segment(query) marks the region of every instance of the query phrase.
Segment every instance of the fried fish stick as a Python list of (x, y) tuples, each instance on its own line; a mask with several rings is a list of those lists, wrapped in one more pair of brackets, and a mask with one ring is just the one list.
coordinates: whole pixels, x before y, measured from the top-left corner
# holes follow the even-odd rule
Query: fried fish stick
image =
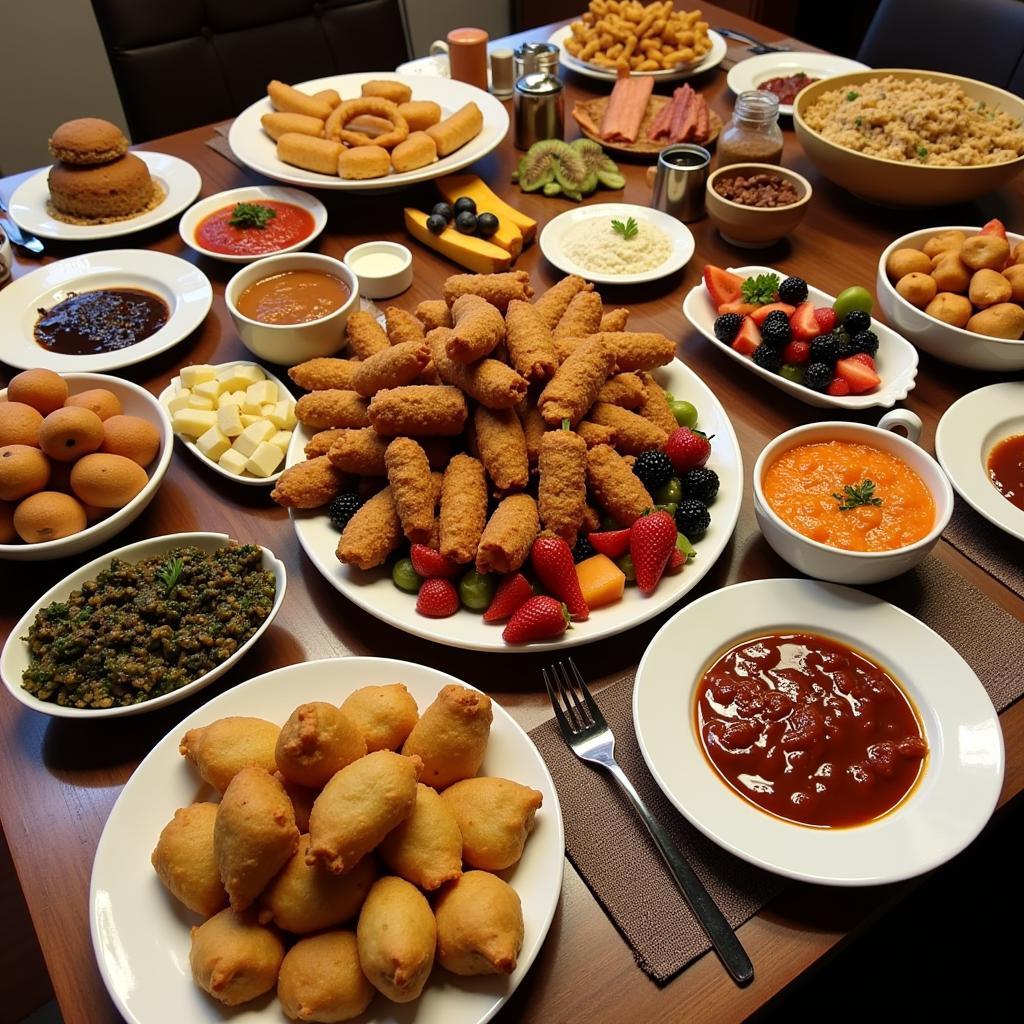
[(571, 275), (564, 278), (549, 289), (541, 296), (537, 300), (534, 307), (548, 328), (553, 331), (565, 312), (570, 302), (576, 294), (583, 290), (593, 290), (593, 285), (577, 275)]
[(352, 313), (349, 317), (347, 324), (347, 337), (350, 348), (357, 358), (364, 360), (388, 347), (390, 343), (388, 337), (375, 318), (368, 312), (361, 310)]
[(511, 365), (530, 382), (545, 380), (553, 376), (559, 361), (557, 357), (551, 331), (534, 305), (521, 300), (513, 300), (508, 306), (505, 319), (506, 329), (506, 343)]
[(616, 405), (598, 401), (591, 408), (589, 418), (596, 424), (610, 427), (615, 433), (616, 438), (615, 447), (622, 454), (638, 455), (642, 451), (653, 448), (660, 448), (668, 438), (669, 432), (634, 412)]
[(370, 569), (382, 564), (402, 541), (401, 523), (391, 489), (388, 485), (364, 503), (348, 522), (339, 540), (336, 555), (340, 563), (356, 565), (360, 569)]
[(617, 372), (650, 370), (671, 362), (675, 355), (675, 344), (665, 335), (654, 332), (606, 332), (598, 334), (613, 353)]
[(436, 144), (438, 157), (443, 157), (455, 151), (478, 135), (483, 127), (483, 116), (478, 106), (472, 101), (462, 107), (449, 117), (424, 129), (426, 134), (430, 136)]
[(599, 332), (620, 332), (624, 330), (631, 311), (627, 308), (616, 308), (602, 315), (599, 327)]
[(331, 464), (327, 456), (321, 456), (294, 465), (284, 470), (271, 493), (272, 499), (281, 506), (288, 508), (318, 508), (328, 503), (342, 491), (348, 478)]
[(525, 438), (521, 422), (513, 409), (492, 410), (479, 405), (474, 411), (473, 420), (476, 442), (480, 458), (495, 487), (502, 492), (520, 490), (526, 487), (529, 477), (529, 466)]
[(492, 409), (506, 409), (515, 406), (525, 397), (527, 390), (527, 381), (508, 366), (495, 359), (485, 358), (469, 365), (460, 364), (447, 355), (446, 346), (452, 332), (450, 328), (438, 328), (430, 332), (427, 338), (435, 369), (443, 382), (457, 387), (481, 404)]
[(335, 436), (327, 453), (332, 465), (344, 472), (360, 476), (371, 476), (382, 477), (387, 475), (385, 460), (387, 440), (370, 427), (336, 431)]
[(346, 428), (335, 428), (317, 432), (310, 439), (304, 447), (304, 453), (307, 459), (311, 459), (328, 454), (330, 449), (336, 441), (346, 432)]
[(415, 316), (421, 323), (426, 331), (430, 331), (440, 327), (452, 327), (453, 323), (449, 306), (445, 299), (426, 300), (418, 304), (415, 310)]
[(526, 560), (539, 530), (539, 517), (536, 501), (528, 494), (513, 494), (501, 501), (488, 521), (481, 536), (476, 558), (476, 570), (482, 574), (493, 572), (506, 573), (518, 570)]
[(496, 308), (480, 296), (470, 294), (459, 296), (453, 303), (451, 309), (454, 325), (446, 341), (446, 351), (451, 359), (464, 364), (472, 363), (488, 355), (505, 337), (505, 320)]
[(578, 434), (564, 429), (545, 432), (541, 442), (539, 461), (538, 505), (541, 523), (544, 527), (565, 539), (570, 546), (574, 544), (586, 510), (586, 443)]
[(588, 450), (586, 459), (588, 489), (597, 504), (618, 521), (623, 527), (631, 525), (645, 510), (653, 508), (653, 499), (623, 457), (607, 445), (599, 445)]
[(398, 437), (388, 444), (385, 456), (385, 462), (389, 484), (405, 537), (412, 543), (426, 543), (430, 540), (434, 518), (435, 501), (428, 458), (423, 449), (412, 438)]
[(598, 445), (610, 445), (614, 447), (616, 442), (615, 432), (611, 427), (594, 423), (589, 420), (582, 420), (576, 426), (576, 431), (584, 440), (589, 449)]
[(359, 364), (356, 360), (327, 357), (320, 357), (311, 359), (290, 368), (287, 373), (291, 380), (304, 390), (313, 391), (333, 389), (344, 390), (354, 390), (355, 374)]
[(636, 373), (626, 372), (610, 377), (602, 387), (598, 395), (597, 401), (619, 406), (623, 408), (632, 409), (638, 408), (644, 400), (645, 392), (643, 381)]
[(397, 387), (411, 383), (427, 365), (430, 360), (430, 351), (425, 341), (421, 338), (388, 347), (358, 363), (353, 388), (365, 397), (371, 397), (380, 390)]
[(276, 150), (278, 158), (283, 162), (307, 170), (337, 177), (338, 161), (344, 147), (338, 142), (295, 132), (287, 132), (280, 135), (276, 141)]
[(440, 436), (455, 436), (462, 433), (468, 413), (465, 397), (458, 388), (449, 386), (409, 385), (378, 392), (370, 402), (368, 413), (370, 423), (379, 433), (389, 436), (407, 435)]
[(523, 427), (530, 470), (536, 470), (538, 462), (542, 440), (548, 428), (536, 407), (532, 404), (522, 403), (516, 408)]
[(553, 331), (553, 338), (586, 336), (598, 331), (602, 312), (601, 296), (595, 291), (580, 291), (571, 300), (566, 310)]
[(324, 121), (320, 118), (297, 113), (279, 112), (275, 111), (261, 116), (261, 125), (270, 137), (276, 142), (284, 133), (296, 133), (321, 138), (324, 134)]
[(444, 473), (440, 501), (440, 553), (460, 564), (472, 562), (475, 558), (487, 517), (488, 500), (486, 476), (482, 463), (469, 455), (459, 454), (451, 459)]
[(443, 297), (450, 307), (461, 294), (475, 294), (481, 296), (504, 313), (510, 301), (517, 299), (526, 300), (533, 296), (528, 273), (523, 270), (491, 274), (463, 274), (453, 275), (446, 279), (443, 285)]
[(649, 373), (641, 372), (639, 376), (644, 388), (644, 398), (636, 412), (670, 434), (678, 425), (667, 399), (664, 391)]
[(312, 392), (299, 398), (296, 404), (295, 413), (297, 420), (303, 424), (317, 430), (333, 428), (356, 428), (368, 426), (370, 422), (367, 413), (367, 401), (354, 390), (328, 389)]
[(414, 315), (396, 306), (388, 306), (385, 311), (385, 329), (390, 342), (393, 346), (412, 341), (422, 340), (425, 336), (424, 326)]
[(600, 336), (594, 336), (581, 343), (561, 365), (555, 375), (540, 394), (537, 404), (544, 422), (552, 426), (560, 425), (563, 419), (568, 419), (573, 427), (583, 418), (593, 404), (614, 363), (613, 353), (602, 342)]
[(278, 80), (272, 80), (267, 87), (267, 93), (275, 110), (288, 113), (297, 113), (326, 120), (332, 110), (332, 106), (326, 99), (314, 97)]

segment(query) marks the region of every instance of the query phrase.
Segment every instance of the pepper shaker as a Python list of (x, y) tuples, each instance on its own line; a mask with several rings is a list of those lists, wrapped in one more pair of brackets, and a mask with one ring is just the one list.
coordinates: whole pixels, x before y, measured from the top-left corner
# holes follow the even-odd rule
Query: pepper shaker
[(515, 144), (518, 149), (528, 149), (537, 141), (548, 139), (562, 139), (564, 134), (564, 90), (561, 81), (552, 75), (542, 71), (522, 76), (516, 83), (514, 98)]

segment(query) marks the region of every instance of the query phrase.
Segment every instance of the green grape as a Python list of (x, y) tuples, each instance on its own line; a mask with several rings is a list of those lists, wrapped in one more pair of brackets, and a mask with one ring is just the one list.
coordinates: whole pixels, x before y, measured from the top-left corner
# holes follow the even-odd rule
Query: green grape
[(790, 381), (801, 384), (804, 382), (805, 372), (804, 367), (794, 364), (783, 364), (778, 371), (779, 375)]
[(483, 612), (490, 604), (495, 592), (497, 583), (496, 578), (493, 574), (481, 574), (471, 569), (461, 579), (459, 583), (459, 595), (462, 603), (468, 610)]
[(415, 572), (410, 558), (402, 558), (395, 563), (392, 570), (392, 579), (396, 587), (408, 593), (417, 593), (422, 583), (422, 578)]
[(692, 403), (684, 400), (672, 400), (670, 403), (670, 409), (678, 425), (692, 428), (698, 423), (698, 411)]
[(681, 482), (678, 477), (672, 477), (669, 481), (656, 491), (654, 495), (655, 500), (659, 505), (673, 503), (678, 503), (682, 498), (682, 493)]
[(667, 503), (657, 503), (656, 508), (667, 512), (674, 517), (678, 506), (677, 502), (669, 502)]
[(873, 300), (871, 294), (862, 286), (856, 285), (847, 288), (839, 294), (833, 304), (833, 308), (839, 321), (844, 320), (847, 314), (854, 310), (859, 310), (870, 314), (873, 307)]
[(695, 557), (697, 553), (696, 550), (686, 537), (681, 533), (677, 533), (676, 546), (679, 551), (689, 559)]
[(632, 583), (636, 581), (636, 575), (633, 560), (630, 554), (626, 554), (615, 560), (616, 564), (624, 574), (627, 582)]

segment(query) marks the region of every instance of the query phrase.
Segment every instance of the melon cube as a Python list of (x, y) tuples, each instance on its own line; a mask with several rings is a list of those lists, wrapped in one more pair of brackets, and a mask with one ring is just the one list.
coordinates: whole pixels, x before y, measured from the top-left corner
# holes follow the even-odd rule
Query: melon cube
[(188, 388), (180, 391), (170, 398), (166, 404), (167, 411), (172, 415), (181, 409), (188, 407), (188, 402), (192, 392)]
[(272, 404), (278, 400), (277, 387), (273, 381), (264, 379), (246, 388), (246, 403), (260, 406)]
[(213, 400), (215, 404), (222, 390), (222, 385), (217, 380), (203, 381), (193, 389), (193, 394), (203, 395)]

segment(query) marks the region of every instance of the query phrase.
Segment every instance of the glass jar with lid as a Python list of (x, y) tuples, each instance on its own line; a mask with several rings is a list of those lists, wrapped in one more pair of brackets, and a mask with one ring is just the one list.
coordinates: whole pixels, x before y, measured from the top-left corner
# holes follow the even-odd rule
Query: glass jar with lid
[(776, 95), (765, 90), (749, 90), (741, 93), (737, 96), (732, 119), (719, 136), (717, 146), (719, 167), (745, 162), (780, 164), (783, 150), (783, 135), (778, 123), (779, 109), (779, 100)]

